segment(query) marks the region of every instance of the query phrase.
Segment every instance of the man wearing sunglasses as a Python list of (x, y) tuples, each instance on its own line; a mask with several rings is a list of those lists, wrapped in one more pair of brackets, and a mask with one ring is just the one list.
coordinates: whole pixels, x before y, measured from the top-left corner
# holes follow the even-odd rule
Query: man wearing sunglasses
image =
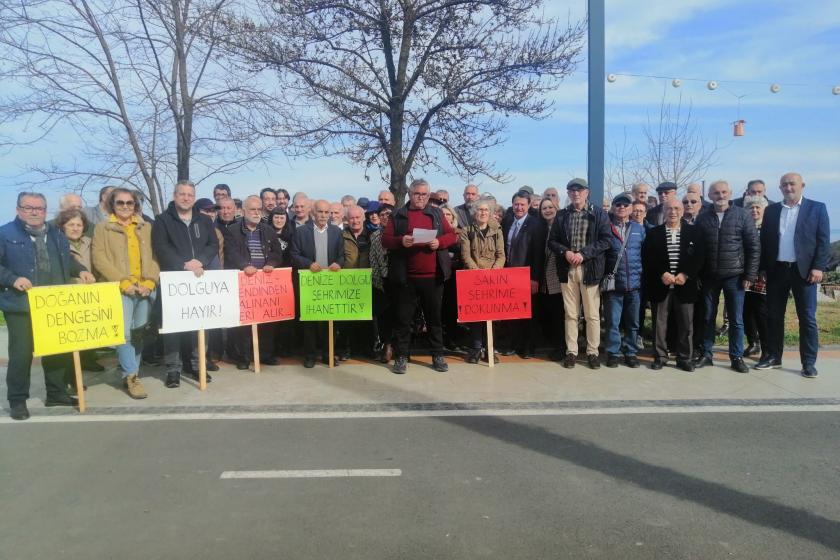
[[(26, 292), (34, 286), (43, 286), (67, 284), (73, 276), (85, 283), (94, 283), (95, 277), (71, 256), (68, 241), (57, 228), (46, 223), (47, 206), (45, 197), (41, 193), (23, 192), (18, 195), (15, 219), (0, 228), (0, 294), (0, 308), (3, 312), (8, 331), (7, 395), (12, 420), (27, 420), (30, 416), (26, 403), (29, 396), (32, 357), (34, 344), (28, 298)], [(68, 395), (64, 381), (73, 366), (69, 353), (41, 357), (46, 387), (45, 406), (75, 406), (77, 401)]]

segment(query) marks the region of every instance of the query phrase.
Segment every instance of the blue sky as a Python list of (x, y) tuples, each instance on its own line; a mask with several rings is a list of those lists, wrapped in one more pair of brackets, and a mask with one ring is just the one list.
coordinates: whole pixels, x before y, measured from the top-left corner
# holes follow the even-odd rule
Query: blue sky
[[(834, 200), (840, 184), (840, 96), (832, 95), (831, 88), (840, 83), (840, 3), (836, 0), (811, 0), (804, 2), (777, 0), (607, 0), (607, 73), (682, 77), (682, 88), (671, 88), (670, 80), (619, 76), (615, 83), (607, 84), (607, 143), (610, 147), (627, 136), (628, 142), (640, 141), (640, 130), (650, 114), (657, 112), (663, 93), (674, 103), (681, 93), (684, 105), (690, 102), (705, 137), (722, 145), (717, 164), (703, 180), (728, 179), (738, 193), (750, 178), (764, 178), (770, 186), (771, 198), (777, 198), (778, 177), (791, 169), (802, 173), (806, 182), (806, 196), (827, 202), (834, 230), (840, 228), (840, 203)], [(507, 143), (491, 151), (488, 156), (515, 179), (511, 184), (500, 185), (478, 177), (482, 189), (506, 198), (518, 185), (529, 184), (537, 188), (562, 185), (572, 176), (586, 176), (586, 61), (554, 94), (555, 110), (552, 117), (539, 121), (511, 120)], [(209, 195), (214, 182), (228, 182), (238, 197), (257, 191), (264, 186), (282, 186), (336, 199), (347, 192), (372, 196), (382, 187), (377, 181), (365, 182), (364, 171), (339, 159), (291, 160), (280, 157), (268, 166), (212, 178), (201, 185), (199, 195)], [(52, 142), (3, 153), (0, 175), (0, 221), (12, 218), (17, 176), (27, 164), (72, 158), (79, 141), (70, 135), (58, 134)], [(577, 17), (585, 14), (585, 1), (548, 0), (547, 13)], [(428, 173), (433, 186), (451, 189), (456, 200), (464, 183), (459, 177)], [(731, 123), (737, 118), (737, 95), (742, 95), (740, 116), (747, 121), (745, 137), (733, 138)], [(706, 89), (705, 80), (717, 80), (722, 86), (712, 93)], [(775, 95), (769, 91), (770, 83), (781, 83), (782, 91)], [(59, 192), (48, 192), (52, 208)], [(14, 135), (16, 131), (6, 127), (0, 134)], [(84, 197), (91, 203), (96, 195), (89, 191)]]

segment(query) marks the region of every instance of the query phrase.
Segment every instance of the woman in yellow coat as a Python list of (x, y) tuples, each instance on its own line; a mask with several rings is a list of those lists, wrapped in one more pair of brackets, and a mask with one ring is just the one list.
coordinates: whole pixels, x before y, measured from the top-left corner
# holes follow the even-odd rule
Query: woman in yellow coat
[(151, 243), (151, 225), (142, 218), (139, 192), (123, 188), (115, 188), (108, 198), (109, 218), (95, 227), (92, 243), (92, 259), (94, 271), (100, 280), (120, 283), (122, 298), (126, 343), (116, 348), (124, 385), (129, 395), (136, 399), (146, 398), (147, 394), (138, 378), (142, 345), (142, 329), (148, 322), (159, 276), (159, 267), (153, 255)]

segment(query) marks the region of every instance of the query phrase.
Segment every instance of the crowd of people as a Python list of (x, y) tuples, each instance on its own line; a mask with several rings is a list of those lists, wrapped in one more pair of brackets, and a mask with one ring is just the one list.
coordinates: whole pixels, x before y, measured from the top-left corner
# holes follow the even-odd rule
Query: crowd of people
[[(816, 290), (829, 259), (829, 226), (826, 205), (803, 197), (805, 184), (800, 174), (787, 172), (778, 183), (782, 201), (770, 202), (764, 181), (750, 181), (743, 196), (734, 200), (731, 186), (724, 180), (710, 184), (706, 201), (702, 184), (689, 184), (681, 198), (675, 183), (664, 182), (655, 187), (640, 183), (599, 205), (590, 201), (588, 181), (576, 177), (566, 184), (566, 204), (555, 187), (540, 193), (525, 185), (512, 194), (509, 206), (470, 183), (459, 204), (421, 178), (410, 183), (406, 204), (398, 204), (390, 190), (381, 190), (376, 200), (348, 195), (335, 202), (273, 188), (236, 200), (227, 184), (215, 185), (212, 198), (197, 198), (194, 183), (178, 181), (167, 209), (153, 217), (144, 214), (141, 193), (122, 187), (103, 187), (96, 206), (86, 208), (78, 194), (62, 195), (56, 217), (48, 222), (46, 198), (38, 192), (19, 193), (15, 220), (0, 227), (0, 303), (9, 332), (8, 397), (11, 418), (27, 419), (33, 340), (26, 291), (33, 286), (102, 281), (120, 283), (127, 341), (116, 349), (124, 389), (137, 400), (148, 396), (140, 379), (142, 364), (165, 365), (165, 387), (178, 388), (182, 374), (198, 376), (195, 333), (157, 334), (161, 304), (156, 292), (160, 271), (242, 270), (247, 276), (281, 267), (327, 273), (344, 268), (371, 268), (373, 321), (338, 324), (336, 353), (328, 355), (325, 322), (284, 322), (259, 325), (260, 363), (270, 366), (302, 347), (304, 367), (313, 368), (317, 360), (337, 365), (354, 355), (390, 363), (393, 374), (406, 373), (414, 337), (425, 332), (435, 371), (447, 372), (446, 353), (463, 348), (468, 364), (499, 359), (487, 350), (484, 323), (460, 325), (457, 320), (455, 270), (529, 267), (533, 318), (499, 323), (499, 353), (532, 358), (541, 339), (550, 349), (550, 358), (573, 369), (584, 353), (588, 368), (599, 369), (603, 350), (606, 367), (639, 367), (647, 309), (651, 310), (652, 369), (659, 370), (673, 357), (677, 368), (686, 371), (713, 364), (719, 301), (723, 293), (730, 367), (737, 372), (748, 372), (744, 358), (755, 357), (757, 370), (781, 367), (786, 304), (792, 292), (799, 321), (802, 376), (817, 377)], [(251, 328), (239, 327), (208, 332), (207, 371), (217, 371), (224, 358), (243, 371), (251, 368)], [(47, 406), (75, 406), (72, 365), (68, 354), (43, 357)], [(102, 371), (94, 352), (82, 352), (83, 368)], [(419, 230), (433, 230), (431, 242), (413, 234)]]

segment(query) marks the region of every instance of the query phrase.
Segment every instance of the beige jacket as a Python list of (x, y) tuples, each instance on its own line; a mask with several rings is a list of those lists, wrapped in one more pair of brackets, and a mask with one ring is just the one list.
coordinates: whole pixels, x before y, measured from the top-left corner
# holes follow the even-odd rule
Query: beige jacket
[[(96, 225), (94, 232), (92, 244), (92, 256), (93, 266), (96, 276), (105, 281), (120, 281), (131, 276), (126, 236), (121, 225), (115, 222), (105, 221)], [(140, 219), (136, 231), (140, 246), (141, 268), (142, 278), (158, 282), (160, 270), (157, 262), (154, 257), (151, 242), (151, 224)]]
[[(79, 263), (86, 268), (87, 271), (92, 272), (91, 251), (91, 239), (86, 236), (82, 236), (79, 241), (78, 247), (77, 248), (71, 240), (69, 244), (71, 256)], [(81, 281), (77, 278), (72, 278), (71, 283), (78, 283)]]
[(504, 237), (501, 228), (495, 220), (489, 220), (487, 232), (483, 233), (477, 225), (472, 225), (461, 231), (460, 238), (461, 254), (465, 269), (480, 269), (503, 268), (505, 264)]

